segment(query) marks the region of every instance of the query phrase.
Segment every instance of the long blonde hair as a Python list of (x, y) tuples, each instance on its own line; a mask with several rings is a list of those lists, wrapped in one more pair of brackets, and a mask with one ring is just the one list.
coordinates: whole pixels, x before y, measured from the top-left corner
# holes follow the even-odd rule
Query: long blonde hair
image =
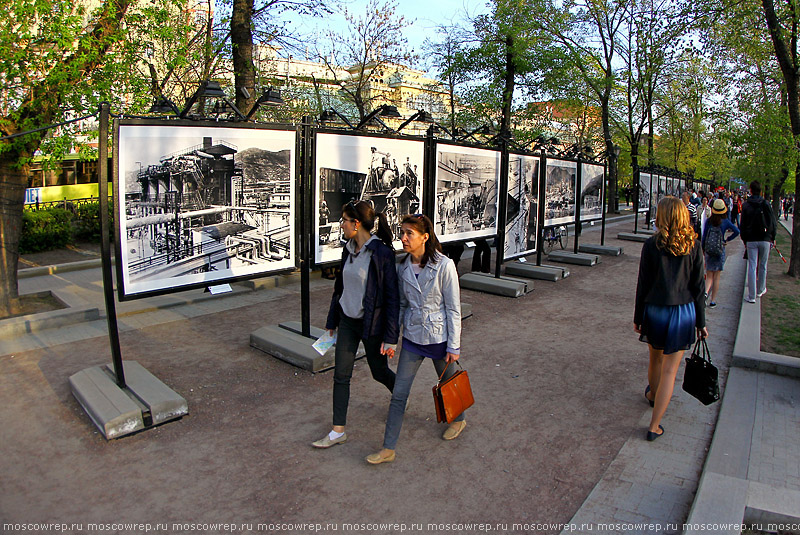
[(659, 248), (667, 251), (676, 256), (686, 255), (690, 253), (694, 245), (697, 236), (691, 224), (688, 209), (682, 201), (675, 197), (665, 197), (658, 204), (656, 218), (657, 236), (656, 243)]

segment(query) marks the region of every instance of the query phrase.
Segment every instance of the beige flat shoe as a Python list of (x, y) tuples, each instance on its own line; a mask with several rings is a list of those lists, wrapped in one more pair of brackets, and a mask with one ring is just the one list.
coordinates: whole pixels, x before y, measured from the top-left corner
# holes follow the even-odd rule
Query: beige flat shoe
[(393, 450), (390, 455), (383, 457), (380, 452), (376, 452), (378, 453), (371, 454), (366, 457), (366, 461), (370, 464), (376, 465), (378, 464), (390, 462), (395, 461), (396, 455)]
[(346, 433), (345, 433), (337, 439), (331, 440), (327, 433), (323, 438), (312, 443), (312, 446), (316, 448), (322, 448), (320, 449), (328, 448), (337, 444), (341, 444), (347, 441), (347, 437)]
[(442, 436), (443, 440), (452, 440), (458, 437), (466, 427), (466, 421), (461, 421), (457, 422), (452, 422), (449, 426), (444, 432)]

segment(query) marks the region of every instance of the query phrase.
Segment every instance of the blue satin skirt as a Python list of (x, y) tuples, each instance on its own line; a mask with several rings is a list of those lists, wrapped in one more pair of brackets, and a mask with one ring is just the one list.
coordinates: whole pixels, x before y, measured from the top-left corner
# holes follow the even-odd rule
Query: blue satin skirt
[(670, 354), (678, 351), (690, 349), (695, 342), (696, 336), (695, 322), (696, 318), (694, 303), (680, 305), (664, 306), (646, 304), (643, 322), (641, 329), (640, 341), (650, 344), (653, 348), (663, 350), (664, 354)]

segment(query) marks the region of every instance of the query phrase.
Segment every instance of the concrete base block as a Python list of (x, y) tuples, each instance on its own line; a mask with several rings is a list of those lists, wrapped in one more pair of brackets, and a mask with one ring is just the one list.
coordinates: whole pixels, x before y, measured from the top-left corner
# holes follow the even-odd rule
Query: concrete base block
[(555, 282), (563, 278), (563, 270), (560, 268), (556, 268), (532, 265), (532, 264), (517, 262), (513, 262), (505, 265), (505, 274), (533, 279)]
[[(300, 335), (302, 335), (302, 323), (298, 321), (287, 321), (279, 324), (279, 327)], [(310, 326), (310, 337), (313, 339), (312, 342), (317, 339), (325, 333), (324, 329), (311, 325)]]
[(69, 378), (71, 390), (74, 396), (107, 440), (117, 438), (144, 429), (145, 425), (141, 408), (127, 393), (118, 387), (113, 376), (109, 374), (100, 366), (95, 366), (76, 373)]
[(461, 305), (461, 312), (462, 316), (461, 319), (463, 320), (468, 318), (472, 316), (473, 314), (473, 308), (471, 304), (466, 303), (462, 302)]
[(642, 243), (646, 241), (653, 234), (648, 234), (632, 233), (624, 232), (618, 234), (617, 238), (621, 240), (640, 242)]
[(548, 260), (558, 262), (576, 265), (593, 266), (601, 262), (598, 255), (581, 253), (574, 253), (563, 251), (553, 251), (547, 256)]
[(562, 274), (561, 277), (562, 279), (566, 278), (570, 276), (570, 273), (569, 268), (559, 265), (553, 265), (541, 264), (541, 266), (539, 267), (560, 270), (561, 270)]
[(622, 247), (598, 245), (599, 244), (580, 244), (578, 250), (582, 253), (596, 254), (600, 255), (617, 256), (621, 255), (624, 251)]
[(476, 273), (466, 273), (460, 277), (460, 285), (463, 288), (509, 297), (519, 297), (533, 290), (533, 285), (531, 281), (525, 281), (508, 277), (495, 278), (492, 274)]
[(316, 339), (308, 338), (277, 325), (268, 325), (250, 334), (250, 345), (255, 348), (303, 369), (315, 372), (330, 368), (334, 365), (334, 346), (321, 356), (312, 346)]
[(744, 523), (749, 524), (800, 524), (800, 491), (784, 488), (778, 488), (753, 481), (749, 481), (747, 506), (744, 516)]
[[(123, 361), (123, 369), (127, 389), (146, 407), (149, 414), (149, 422), (146, 414), (144, 415), (146, 425), (157, 425), (181, 417), (188, 414), (188, 405), (186, 399), (181, 396), (153, 375), (136, 361)], [(113, 364), (106, 364), (106, 370), (113, 376)]]
[(684, 535), (691, 535), (703, 533), (708, 533), (708, 526), (715, 525), (714, 533), (721, 534), (740, 535), (741, 531), (739, 525), (744, 517), (748, 493), (748, 484), (747, 480), (706, 472), (702, 477), (691, 509), (686, 523), (688, 527), (683, 531)]

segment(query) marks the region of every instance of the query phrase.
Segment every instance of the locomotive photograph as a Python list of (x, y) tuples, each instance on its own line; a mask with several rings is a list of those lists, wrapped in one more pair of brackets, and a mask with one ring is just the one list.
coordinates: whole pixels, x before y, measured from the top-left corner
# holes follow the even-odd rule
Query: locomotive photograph
[(315, 263), (337, 262), (341, 257), (343, 244), (340, 223), (343, 206), (352, 201), (364, 200), (370, 202), (376, 212), (383, 212), (386, 216), (395, 239), (395, 249), (399, 250), (401, 246), (399, 239), (400, 222), (405, 215), (420, 212), (422, 207), (423, 185), (424, 141), (402, 140), (383, 137), (319, 133), (316, 137), (315, 226)]
[(468, 147), (449, 146), (440, 144), (437, 148), (436, 192), (436, 203), (434, 213), (434, 223), (437, 236), (441, 242), (445, 242), (490, 236), (497, 234), (497, 211), (500, 158), (500, 152)]
[(175, 126), (122, 125), (119, 129), (118, 191), (120, 202), (117, 217), (120, 237), (122, 287), (126, 296), (220, 282), (227, 279), (253, 276), (294, 268), (294, 161), (295, 131), (243, 128), (206, 128)]

